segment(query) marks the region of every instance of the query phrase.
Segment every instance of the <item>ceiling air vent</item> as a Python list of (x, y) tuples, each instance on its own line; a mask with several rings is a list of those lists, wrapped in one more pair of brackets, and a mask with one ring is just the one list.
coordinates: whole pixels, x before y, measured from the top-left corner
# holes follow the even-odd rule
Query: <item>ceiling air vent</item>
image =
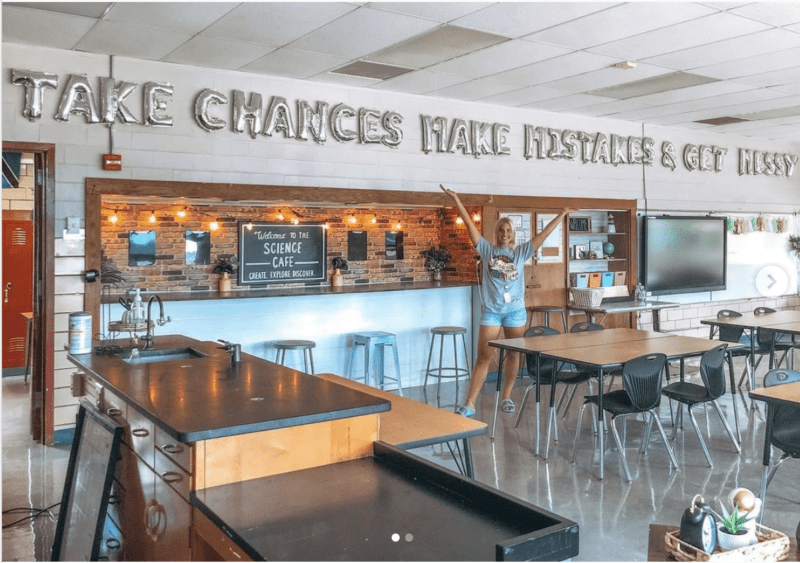
[(748, 121), (750, 120), (729, 116), (725, 116), (727, 117), (723, 117), (694, 121), (698, 123), (716, 126), (724, 125)]
[(401, 67), (365, 61), (357, 61), (352, 63), (331, 71), (332, 73), (365, 78), (384, 80), (405, 74), (411, 72), (415, 69)]

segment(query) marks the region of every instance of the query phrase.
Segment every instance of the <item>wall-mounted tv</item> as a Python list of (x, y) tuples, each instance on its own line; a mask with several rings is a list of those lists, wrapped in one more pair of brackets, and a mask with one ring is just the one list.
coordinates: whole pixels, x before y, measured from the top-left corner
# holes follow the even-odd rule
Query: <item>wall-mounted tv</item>
[(644, 216), (643, 221), (642, 276), (646, 290), (654, 295), (690, 293), (725, 290), (727, 283), (727, 242), (726, 231), (727, 217), (659, 216)]

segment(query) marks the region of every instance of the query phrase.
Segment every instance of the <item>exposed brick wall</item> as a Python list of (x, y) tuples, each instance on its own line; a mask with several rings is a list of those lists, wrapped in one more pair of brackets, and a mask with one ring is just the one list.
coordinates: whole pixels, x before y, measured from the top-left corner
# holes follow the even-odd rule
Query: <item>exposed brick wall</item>
[[(105, 257), (112, 259), (125, 278), (125, 288), (138, 287), (153, 291), (192, 291), (216, 289), (220, 275), (212, 273), (218, 258), (236, 256), (238, 252), (238, 221), (277, 221), (278, 212), (282, 211), (286, 222), (296, 215), (302, 223), (328, 223), (328, 281), (333, 272), (332, 261), (335, 257), (347, 258), (347, 237), (350, 230), (367, 231), (367, 261), (348, 262), (348, 270), (343, 272), (343, 284), (413, 281), (431, 280), (431, 273), (425, 268), (423, 256), (431, 244), (442, 244), (450, 250), (454, 258), (443, 272), (443, 280), (475, 281), (475, 253), (465, 226), (456, 222), (457, 215), (454, 209), (381, 209), (371, 210), (347, 208), (282, 207), (206, 206), (190, 208), (185, 219), (176, 215), (183, 205), (155, 207), (156, 223), (150, 223), (148, 219), (155, 208), (151, 205), (104, 204), (102, 228), (102, 250)], [(210, 265), (185, 265), (185, 231), (209, 230), (209, 222), (216, 218), (220, 227), (211, 234)], [(128, 266), (128, 232), (154, 230), (156, 234), (156, 263), (151, 266)], [(394, 230), (399, 221), (403, 235), (404, 259), (388, 261), (385, 257), (385, 232)], [(345, 224), (344, 219), (352, 213), (360, 220), (355, 225)], [(269, 284), (269, 287), (302, 287), (302, 283), (288, 284)], [(119, 220), (116, 224), (109, 223), (108, 218), (116, 209)], [(363, 219), (364, 215), (376, 215), (375, 225)], [(232, 288), (237, 289), (236, 276), (232, 276)]]

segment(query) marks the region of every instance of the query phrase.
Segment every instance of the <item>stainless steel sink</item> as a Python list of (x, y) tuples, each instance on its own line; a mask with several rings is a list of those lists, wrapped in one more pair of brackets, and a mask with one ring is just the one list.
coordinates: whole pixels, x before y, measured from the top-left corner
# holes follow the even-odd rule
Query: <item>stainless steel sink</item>
[(179, 348), (139, 350), (137, 349), (123, 352), (118, 355), (122, 360), (130, 364), (142, 364), (207, 357), (207, 354), (190, 347), (183, 347)]

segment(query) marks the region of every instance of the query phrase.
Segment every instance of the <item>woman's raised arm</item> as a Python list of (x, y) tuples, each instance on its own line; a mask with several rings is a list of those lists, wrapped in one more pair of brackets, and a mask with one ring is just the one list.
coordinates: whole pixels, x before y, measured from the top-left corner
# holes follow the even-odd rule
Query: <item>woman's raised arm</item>
[(440, 188), (448, 195), (452, 198), (457, 208), (459, 214), (467, 227), (470, 238), (474, 246), (477, 246), (481, 236), (480, 232), (474, 224), (469, 213), (464, 206), (456, 193), (440, 184)]

